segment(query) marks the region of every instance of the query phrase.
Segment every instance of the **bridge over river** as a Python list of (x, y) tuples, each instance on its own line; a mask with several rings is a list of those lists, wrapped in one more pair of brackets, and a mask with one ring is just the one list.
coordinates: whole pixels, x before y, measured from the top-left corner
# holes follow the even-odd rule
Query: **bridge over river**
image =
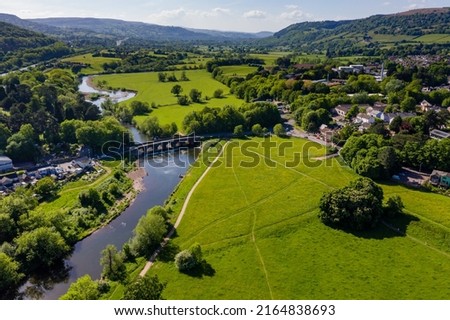
[(192, 134), (184, 136), (180, 135), (176, 135), (173, 137), (168, 139), (154, 140), (149, 141), (141, 143), (137, 143), (130, 147), (128, 151), (131, 155), (137, 156), (151, 154), (157, 154), (162, 153), (167, 151), (178, 150), (184, 148), (193, 148), (199, 146), (201, 143), (201, 138), (192, 133)]

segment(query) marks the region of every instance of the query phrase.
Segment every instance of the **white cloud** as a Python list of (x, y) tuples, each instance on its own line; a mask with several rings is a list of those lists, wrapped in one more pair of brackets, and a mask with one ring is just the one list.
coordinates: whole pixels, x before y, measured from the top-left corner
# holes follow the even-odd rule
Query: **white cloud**
[(294, 5), (290, 4), (292, 5), (286, 5), (285, 7), (288, 9), (293, 9), (294, 10), (299, 8), (299, 6), (298, 5)]
[(303, 11), (299, 6), (295, 5), (289, 5), (285, 6), (285, 7), (290, 10), (281, 13), (279, 16), (282, 20), (293, 21), (298, 22), (296, 21), (311, 19), (313, 16), (310, 14)]
[(164, 10), (157, 13), (154, 13), (148, 16), (151, 22), (162, 23), (171, 23), (179, 21), (184, 18), (189, 19), (207, 18), (214, 17), (218, 17), (222, 15), (226, 15), (230, 13), (230, 9), (218, 8), (214, 8), (209, 11), (200, 10), (185, 9), (181, 7), (180, 8), (171, 10)]
[(220, 8), (215, 8), (211, 11), (218, 14), (228, 14), (230, 13), (230, 9)]
[(252, 11), (245, 12), (243, 15), (244, 18), (259, 19), (264, 19), (267, 17), (267, 13), (263, 11), (257, 10), (250, 10)]
[(385, 2), (383, 2), (382, 5), (385, 6), (390, 6), (391, 4), (391, 2), (387, 1)]

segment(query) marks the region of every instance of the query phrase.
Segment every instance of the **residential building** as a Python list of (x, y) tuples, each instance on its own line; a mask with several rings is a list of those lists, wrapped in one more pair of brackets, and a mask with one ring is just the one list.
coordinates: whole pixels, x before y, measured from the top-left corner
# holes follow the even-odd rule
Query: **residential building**
[(359, 113), (356, 117), (355, 122), (358, 123), (364, 123), (373, 124), (375, 121), (374, 117), (371, 116), (364, 113)]
[(423, 112), (427, 112), (431, 110), (436, 111), (434, 112), (439, 112), (442, 108), (438, 106), (433, 105), (427, 101), (425, 100), (423, 100), (420, 105), (421, 111)]
[(344, 105), (339, 105), (335, 107), (335, 109), (336, 113), (340, 116), (345, 117), (351, 108), (353, 106), (349, 104), (342, 104)]

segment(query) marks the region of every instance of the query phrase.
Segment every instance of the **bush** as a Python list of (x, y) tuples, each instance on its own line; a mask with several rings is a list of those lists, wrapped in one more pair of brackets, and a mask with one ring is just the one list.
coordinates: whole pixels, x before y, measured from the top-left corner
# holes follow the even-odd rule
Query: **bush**
[(182, 272), (189, 271), (197, 267), (202, 264), (203, 261), (201, 248), (199, 244), (196, 244), (186, 250), (184, 250), (179, 253), (175, 256), (175, 263), (178, 270)]
[(214, 98), (218, 99), (223, 98), (223, 91), (222, 89), (218, 89), (216, 90), (215, 90), (213, 95), (214, 97)]
[(260, 124), (257, 124), (253, 125), (251, 129), (252, 133), (256, 136), (262, 136), (263, 134), (263, 129), (261, 125)]
[(190, 104), (190, 101), (187, 95), (182, 95), (178, 97), (178, 103), (179, 105), (186, 106)]
[(278, 136), (278, 137), (282, 137), (286, 136), (286, 132), (282, 124), (276, 124), (273, 129), (274, 134)]

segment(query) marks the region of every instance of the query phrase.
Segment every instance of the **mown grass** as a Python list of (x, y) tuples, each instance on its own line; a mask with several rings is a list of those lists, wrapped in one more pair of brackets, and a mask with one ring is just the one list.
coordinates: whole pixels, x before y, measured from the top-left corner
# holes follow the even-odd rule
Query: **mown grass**
[[(149, 272), (158, 275), (161, 280), (169, 282), (164, 295), (169, 299), (428, 299), (448, 299), (450, 292), (450, 279), (446, 276), (450, 270), (450, 248), (443, 245), (449, 237), (448, 226), (450, 199), (443, 196), (413, 190), (393, 185), (382, 185), (387, 196), (400, 193), (408, 211), (421, 216), (392, 221), (395, 227), (404, 228), (408, 236), (403, 236), (382, 225), (369, 232), (350, 233), (330, 228), (322, 224), (317, 217), (319, 200), (324, 192), (347, 184), (358, 176), (336, 159), (314, 162), (313, 158), (324, 154), (325, 150), (304, 140), (275, 140), (278, 142), (292, 141), (292, 147), (283, 154), (272, 153), (270, 158), (278, 165), (271, 167), (261, 161), (251, 168), (245, 168), (239, 160), (247, 161), (267, 159), (261, 146), (252, 147), (245, 150), (229, 144), (224, 154), (222, 164), (210, 171), (193, 195), (184, 218), (171, 245), (182, 250), (197, 242), (201, 245), (208, 265), (207, 271), (193, 275), (180, 274), (172, 261), (158, 261)], [(183, 182), (173, 196), (174, 201), (186, 193), (192, 184)], [(300, 164), (291, 167), (284, 166), (285, 160), (292, 160), (295, 151), (299, 153)], [(304, 157), (308, 149), (311, 157)], [(239, 141), (241, 145), (249, 141)]]
[[(157, 104), (157, 108), (152, 111), (151, 116), (157, 116), (161, 124), (175, 122), (180, 127), (185, 116), (190, 112), (195, 110), (199, 111), (206, 107), (222, 107), (226, 105), (231, 105), (238, 106), (242, 105), (243, 101), (230, 94), (230, 89), (223, 84), (213, 79), (210, 74), (205, 70), (185, 71), (190, 81), (170, 82), (158, 82), (158, 72), (109, 75), (104, 75), (97, 77), (95, 81), (106, 80), (108, 85), (114, 88), (125, 88), (130, 90), (137, 91), (137, 96), (123, 103), (128, 104), (134, 100)], [(203, 103), (193, 103), (188, 106), (179, 106), (177, 97), (170, 92), (175, 84), (179, 84), (183, 89), (182, 94), (189, 95), (189, 92), (194, 88), (202, 92)], [(223, 98), (217, 99), (212, 98), (214, 93), (218, 89), (223, 90)], [(140, 116), (134, 118), (138, 124), (145, 119), (146, 116)], [(181, 71), (176, 71), (175, 74), (179, 80), (181, 76)], [(171, 72), (166, 73), (171, 74)]]
[(103, 72), (104, 70), (102, 66), (105, 63), (109, 63), (115, 61), (119, 61), (120, 59), (115, 58), (97, 57), (93, 57), (92, 54), (85, 54), (72, 57), (70, 57), (62, 60), (64, 63), (64, 61), (80, 63), (87, 64), (91, 66), (86, 68), (81, 69), (81, 73), (88, 75), (93, 74), (97, 74)]

